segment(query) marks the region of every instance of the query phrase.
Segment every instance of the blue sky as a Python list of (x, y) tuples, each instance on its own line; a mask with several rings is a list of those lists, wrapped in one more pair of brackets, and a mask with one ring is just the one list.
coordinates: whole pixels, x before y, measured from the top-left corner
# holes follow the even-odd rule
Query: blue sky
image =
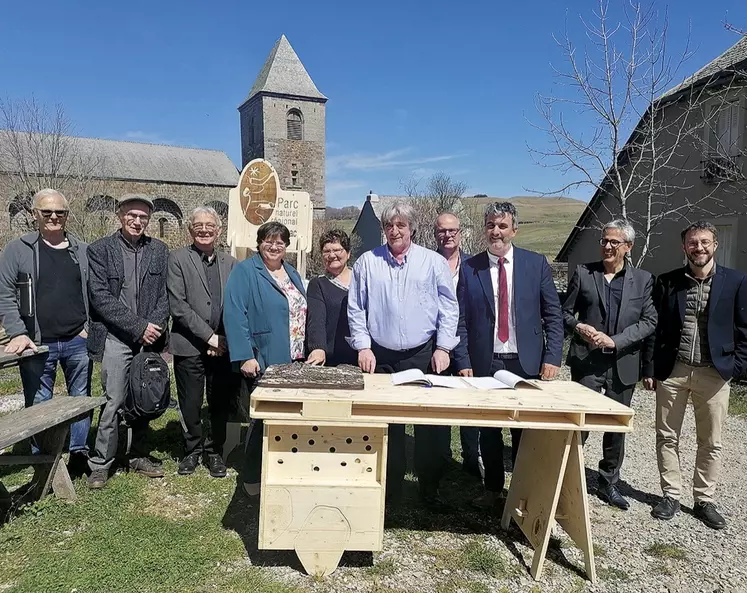
[[(327, 106), (328, 205), (360, 205), (369, 189), (381, 194), (397, 194), (402, 180), (441, 170), (468, 184), (470, 192), (505, 197), (558, 188), (570, 179), (534, 164), (526, 145), (543, 148), (547, 138), (526, 120), (538, 121), (533, 101), (537, 93), (550, 93), (556, 84), (550, 65), (564, 64), (552, 38), (568, 27), (575, 39), (583, 45), (578, 16), (590, 17), (595, 0), (541, 0), (512, 3), (495, 1), (385, 0), (370, 2), (292, 0), (278, 2), (166, 0), (111, 2), (37, 0), (36, 2), (4, 2), (0, 43), (0, 96), (19, 100), (33, 95), (46, 104), (62, 103), (79, 135), (200, 147), (223, 150), (240, 167), (239, 106), (275, 42), (284, 32), (317, 85), (329, 99)], [(737, 41), (736, 35), (723, 29), (725, 19), (747, 28), (747, 15), (740, 0), (705, 3), (700, 0), (679, 0), (671, 2), (669, 46), (680, 52), (689, 31), (692, 56), (678, 78), (691, 73)], [(578, 191), (573, 197), (589, 198), (588, 192)]]

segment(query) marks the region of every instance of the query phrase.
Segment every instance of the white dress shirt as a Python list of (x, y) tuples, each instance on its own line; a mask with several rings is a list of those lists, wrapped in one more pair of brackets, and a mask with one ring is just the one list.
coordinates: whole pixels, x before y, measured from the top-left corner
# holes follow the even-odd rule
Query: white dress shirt
[(506, 276), (508, 299), (509, 337), (506, 342), (501, 342), (497, 337), (499, 313), (499, 289), (498, 266), (498, 257), (488, 251), (488, 256), (490, 264), (490, 272), (494, 298), (495, 310), (495, 321), (493, 334), (494, 338), (494, 353), (507, 354), (517, 354), (518, 352), (515, 324), (513, 280), (514, 276), (514, 261), (513, 259), (514, 249), (512, 244), (504, 258), (504, 265)]

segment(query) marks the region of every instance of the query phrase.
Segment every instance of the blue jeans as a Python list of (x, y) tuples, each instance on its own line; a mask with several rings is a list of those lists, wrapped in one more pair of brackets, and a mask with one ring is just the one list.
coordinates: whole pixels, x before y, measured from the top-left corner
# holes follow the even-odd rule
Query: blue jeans
[[(23, 386), (26, 407), (52, 399), (58, 362), (62, 368), (69, 396), (90, 396), (90, 382), (92, 363), (88, 356), (85, 339), (79, 336), (70, 339), (45, 342), (50, 350), (46, 353), (31, 357), (22, 361), (19, 365), (20, 374)], [(70, 430), (70, 452), (88, 452), (87, 439), (91, 423), (91, 413), (87, 417), (72, 424)], [(38, 450), (32, 441), (32, 449), (35, 454)]]

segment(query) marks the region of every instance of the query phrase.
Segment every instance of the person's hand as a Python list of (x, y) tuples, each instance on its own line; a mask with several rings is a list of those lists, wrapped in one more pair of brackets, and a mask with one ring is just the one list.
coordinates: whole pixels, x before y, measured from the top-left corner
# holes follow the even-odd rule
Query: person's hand
[(306, 364), (323, 366), (326, 361), (326, 352), (322, 349), (315, 349), (310, 352), (308, 358), (307, 356)]
[(587, 342), (591, 343), (598, 332), (594, 327), (588, 324), (580, 323), (576, 327), (577, 333)]
[(599, 348), (604, 348), (615, 349), (616, 346), (613, 340), (609, 336), (602, 332), (597, 332), (592, 341), (595, 346)]
[(84, 329), (78, 334), (80, 338), (87, 339), (88, 335), (88, 332)]
[(29, 349), (36, 353), (39, 351), (35, 343), (25, 333), (12, 338), (3, 351), (8, 354), (21, 354), (24, 350)]
[(157, 341), (160, 337), (163, 331), (161, 327), (155, 324), (149, 322), (145, 330), (141, 339), (144, 344), (151, 345)]
[(466, 369), (463, 369), (459, 371), (458, 370), (458, 375), (464, 377), (473, 377), (473, 370), (470, 368)]
[(450, 363), (450, 357), (448, 353), (440, 349), (436, 349), (432, 355), (431, 364), (431, 368), (433, 369), (434, 373), (439, 374), (448, 368)]
[(226, 344), (225, 337), (217, 334), (213, 334), (208, 341), (208, 354), (214, 356), (222, 356), (226, 351)]
[(244, 362), (241, 366), (241, 373), (246, 377), (252, 378), (258, 376), (260, 369), (260, 367), (256, 359), (251, 359)]
[(365, 373), (372, 373), (375, 371), (376, 363), (376, 359), (371, 349), (363, 349), (358, 352), (358, 365), (361, 370)]
[(656, 379), (652, 377), (644, 377), (642, 382), (643, 384), (644, 389), (651, 391), (655, 390), (656, 388)]
[(559, 367), (548, 363), (543, 363), (541, 369), (541, 379), (547, 381), (551, 380), (556, 378), (559, 372)]

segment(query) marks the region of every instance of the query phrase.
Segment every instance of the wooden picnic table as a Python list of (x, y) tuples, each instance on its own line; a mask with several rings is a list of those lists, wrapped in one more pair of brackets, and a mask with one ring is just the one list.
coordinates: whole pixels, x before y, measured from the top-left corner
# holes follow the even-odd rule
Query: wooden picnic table
[(410, 424), (524, 428), (501, 523), (505, 530), (514, 520), (535, 550), (530, 572), (535, 579), (540, 578), (553, 525), (559, 523), (585, 555), (586, 574), (593, 583), (596, 579), (584, 466), (581, 431), (631, 432), (634, 410), (571, 381), (534, 382), (534, 386), (500, 390), (456, 389), (393, 385), (389, 374), (366, 375), (364, 390), (259, 387), (251, 394), (250, 416), (264, 420), (258, 549), (294, 549), (308, 574), (326, 575), (335, 570), (344, 550), (381, 551), (383, 540), (388, 424)]
[(0, 418), (0, 451), (34, 436), (41, 452), (36, 455), (20, 455), (4, 454), (0, 455), (0, 465), (34, 465), (34, 472), (32, 496), (39, 499), (44, 497), (52, 489), (57, 496), (69, 500), (76, 500), (75, 490), (65, 465), (61, 458), (69, 430), (70, 424), (84, 417), (94, 409), (104, 404), (105, 398), (59, 396), (47, 401), (9, 414)]

